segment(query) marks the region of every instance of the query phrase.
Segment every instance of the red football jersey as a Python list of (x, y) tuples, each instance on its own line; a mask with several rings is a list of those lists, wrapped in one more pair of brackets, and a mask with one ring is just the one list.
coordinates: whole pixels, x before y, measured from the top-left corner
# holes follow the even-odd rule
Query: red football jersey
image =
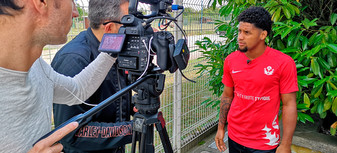
[(267, 47), (264, 53), (259, 57), (250, 61), (244, 53), (237, 51), (230, 54), (226, 59), (224, 65), (224, 72), (222, 81), (226, 87), (234, 87), (234, 97), (227, 117), (228, 125), (227, 126), (229, 137), (236, 142), (244, 146), (255, 149), (264, 150), (268, 150), (276, 148), (278, 146), (280, 139), (280, 132), (278, 119), (280, 104), (280, 94), (298, 91), (296, 65), (291, 57), (277, 50)]

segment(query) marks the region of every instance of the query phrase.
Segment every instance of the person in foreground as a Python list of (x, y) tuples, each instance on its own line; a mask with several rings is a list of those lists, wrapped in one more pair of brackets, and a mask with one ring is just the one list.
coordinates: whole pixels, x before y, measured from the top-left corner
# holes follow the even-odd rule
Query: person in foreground
[(72, 78), (60, 74), (56, 72), (40, 57), (44, 46), (48, 44), (61, 44), (66, 42), (68, 33), (72, 24), (72, 18), (78, 16), (78, 12), (76, 8), (73, 0), (1, 0), (0, 3), (0, 92), (0, 144), (1, 152), (15, 153), (36, 152), (59, 152), (60, 145), (53, 145), (58, 139), (77, 126), (71, 125), (43, 140), (32, 148), (33, 143), (45, 134), (51, 130), (52, 102), (69, 105), (78, 104), (90, 97), (96, 90), (102, 82), (116, 59), (105, 53), (101, 53), (93, 62), (80, 73)]
[[(90, 26), (87, 30), (82, 32), (71, 41), (64, 46), (55, 56), (51, 64), (56, 71), (67, 76), (74, 76), (91, 63), (99, 54), (98, 49), (104, 33), (117, 33), (121, 25), (118, 21), (120, 21), (121, 17), (127, 14), (129, 4), (128, 0), (89, 0), (89, 14)], [(132, 138), (132, 123), (130, 120), (130, 115), (132, 111), (131, 101), (128, 94), (126, 94), (92, 117), (92, 119), (82, 127), (63, 138), (61, 142), (64, 147), (64, 152), (68, 153), (87, 152), (114, 153), (125, 152), (124, 145), (131, 142)], [(91, 105), (96, 105), (125, 87), (127, 84), (127, 78), (125, 74), (122, 70), (118, 70), (116, 64), (114, 64), (98, 90), (85, 102), (89, 105), (84, 104), (79, 105), (69, 106), (62, 104), (54, 104), (54, 117), (55, 125), (57, 126), (76, 115), (87, 111), (93, 107)], [(97, 131), (106, 131), (101, 133)]]
[[(225, 86), (221, 97), (220, 110), (218, 129), (215, 139), (216, 145), (220, 152), (227, 149), (223, 140), (225, 133), (225, 123), (228, 121), (227, 127), (229, 139), (228, 141), (229, 153), (270, 153), (274, 152), (281, 153), (290, 153), (293, 134), (295, 129), (297, 120), (296, 91), (298, 91), (297, 76), (295, 63), (291, 57), (266, 45), (265, 40), (268, 34), (270, 34), (272, 23), (270, 14), (263, 7), (251, 7), (241, 13), (238, 17), (239, 24), (238, 29), (238, 51), (233, 52), (225, 59), (223, 77), (222, 81)], [(279, 117), (280, 101), (282, 99), (282, 113), (283, 133), (281, 138), (280, 134)]]

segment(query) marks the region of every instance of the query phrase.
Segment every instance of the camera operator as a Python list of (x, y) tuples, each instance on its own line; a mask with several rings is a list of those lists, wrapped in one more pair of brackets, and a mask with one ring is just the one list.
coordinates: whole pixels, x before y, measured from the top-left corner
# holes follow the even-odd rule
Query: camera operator
[(62, 145), (54, 143), (60, 138), (67, 133), (77, 127), (77, 123), (68, 125), (46, 138), (39, 142), (32, 148), (32, 144), (51, 129), (51, 120), (52, 102), (66, 105), (78, 104), (90, 97), (100, 85), (116, 59), (105, 53), (101, 53), (94, 62), (93, 62), (80, 73), (72, 78), (60, 74), (56, 72), (40, 57), (44, 47), (48, 44), (61, 44), (66, 42), (68, 33), (72, 24), (72, 18), (79, 16), (73, 0), (0, 0), (0, 88), (0, 144), (1, 152), (16, 153), (31, 152), (60, 152), (62, 149)]
[[(67, 76), (73, 76), (77, 74), (94, 60), (99, 54), (98, 48), (104, 33), (117, 33), (122, 24), (119, 22), (122, 16), (128, 14), (128, 8), (129, 4), (128, 0), (89, 0), (89, 14), (90, 26), (87, 30), (82, 32), (75, 38), (63, 47), (55, 56), (51, 65), (56, 71)], [(64, 153), (91, 152), (98, 152), (102, 153), (107, 152), (125, 152), (124, 145), (131, 142), (132, 132), (132, 123), (130, 120), (130, 116), (133, 107), (130, 106), (130, 95), (126, 94), (92, 117), (91, 121), (76, 131), (63, 138), (61, 142), (64, 146)], [(54, 119), (56, 126), (61, 124), (75, 115), (88, 111), (92, 106), (97, 104), (124, 88), (127, 84), (127, 78), (124, 71), (116, 69), (118, 65), (114, 64), (100, 87), (86, 102), (88, 104), (83, 104), (74, 106), (70, 106), (59, 104), (54, 104)]]

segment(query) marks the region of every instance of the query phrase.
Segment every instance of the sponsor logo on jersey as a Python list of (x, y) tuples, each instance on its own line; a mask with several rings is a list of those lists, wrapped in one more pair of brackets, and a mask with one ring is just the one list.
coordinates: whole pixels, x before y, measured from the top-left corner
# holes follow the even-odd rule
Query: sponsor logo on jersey
[(274, 68), (273, 70), (271, 66), (266, 67), (268, 68), (264, 68), (264, 73), (267, 75), (272, 75), (274, 71)]
[(236, 71), (232, 70), (232, 72), (233, 74), (241, 72), (241, 70)]

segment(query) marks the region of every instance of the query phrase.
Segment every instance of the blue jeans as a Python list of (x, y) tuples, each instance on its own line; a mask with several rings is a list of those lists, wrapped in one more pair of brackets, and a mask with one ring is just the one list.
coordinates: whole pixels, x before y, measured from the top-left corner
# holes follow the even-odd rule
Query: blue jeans
[(246, 147), (239, 144), (229, 138), (228, 137), (229, 153), (275, 153), (277, 148), (270, 150), (259, 150)]

